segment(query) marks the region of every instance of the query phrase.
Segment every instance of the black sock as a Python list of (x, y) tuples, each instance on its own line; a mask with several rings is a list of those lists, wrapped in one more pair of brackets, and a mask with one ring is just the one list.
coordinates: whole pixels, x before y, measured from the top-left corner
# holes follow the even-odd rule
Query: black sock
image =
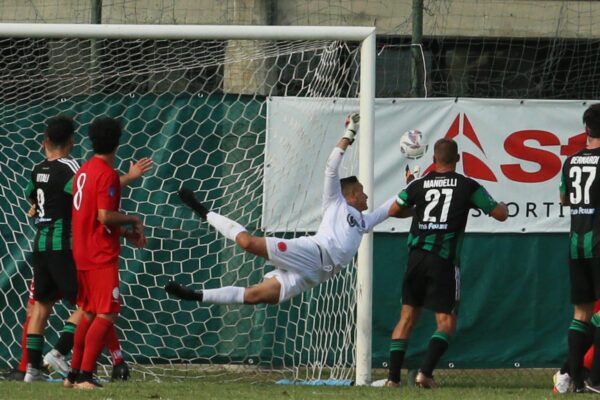
[(44, 344), (44, 339), (43, 335), (37, 334), (28, 334), (26, 341), (26, 348), (27, 348), (29, 364), (31, 367), (39, 370), (41, 368), (41, 364), (42, 352)]
[(450, 337), (446, 332), (436, 331), (432, 336), (427, 350), (426, 355), (421, 368), (420, 369), (421, 372), (428, 377), (433, 377), (433, 371), (442, 356), (448, 347), (448, 343), (450, 339)]
[(70, 382), (74, 383), (76, 382), (79, 375), (79, 370), (75, 370), (71, 369), (68, 374), (67, 378)]
[(78, 376), (77, 381), (78, 383), (88, 381), (92, 381), (93, 379), (93, 372), (89, 371), (80, 371)]
[(573, 319), (569, 328), (568, 333), (569, 362), (571, 373), (575, 388), (583, 388), (583, 358), (590, 345), (590, 324), (583, 321)]
[(402, 368), (403, 361), (407, 347), (408, 341), (407, 339), (393, 339), (390, 346), (390, 362), (389, 367), (388, 380), (396, 383), (400, 383), (401, 366)]
[(66, 357), (71, 350), (73, 346), (74, 337), (74, 333), (77, 325), (70, 322), (66, 322), (64, 326), (60, 337), (54, 348), (54, 349), (64, 356)]
[(568, 358), (567, 359), (564, 363), (560, 370), (560, 373), (563, 374), (568, 373), (570, 376), (570, 368)]

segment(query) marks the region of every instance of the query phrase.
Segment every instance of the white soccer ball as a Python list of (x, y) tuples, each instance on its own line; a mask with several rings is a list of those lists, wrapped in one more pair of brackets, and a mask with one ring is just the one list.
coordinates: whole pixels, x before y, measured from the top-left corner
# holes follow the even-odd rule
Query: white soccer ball
[(421, 143), (423, 135), (419, 130), (409, 130), (402, 134), (400, 141), (400, 147), (401, 153), (405, 155), (408, 159), (416, 159), (420, 158), (424, 155), (427, 150), (427, 145)]

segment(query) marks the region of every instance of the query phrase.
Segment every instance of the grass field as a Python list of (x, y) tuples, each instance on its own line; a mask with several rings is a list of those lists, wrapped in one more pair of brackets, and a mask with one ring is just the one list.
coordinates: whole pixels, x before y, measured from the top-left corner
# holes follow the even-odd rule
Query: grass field
[(551, 399), (556, 398), (551, 389), (552, 370), (532, 370), (472, 371), (454, 371), (450, 374), (440, 371), (436, 378), (442, 386), (434, 391), (405, 386), (398, 389), (388, 388), (354, 387), (326, 387), (279, 385), (275, 384), (276, 377), (268, 374), (254, 374), (248, 377), (237, 375), (202, 378), (198, 377), (182, 380), (144, 381), (137, 379), (125, 382), (106, 383), (103, 389), (83, 392), (75, 389), (64, 389), (60, 383), (40, 383), (26, 384), (22, 382), (8, 382), (0, 381), (0, 399), (58, 399), (62, 400), (75, 399), (125, 399), (129, 400), (146, 399), (223, 399), (256, 400), (291, 399), (372, 399), (376, 400), (395, 399), (457, 399), (461, 400), (476, 399)]

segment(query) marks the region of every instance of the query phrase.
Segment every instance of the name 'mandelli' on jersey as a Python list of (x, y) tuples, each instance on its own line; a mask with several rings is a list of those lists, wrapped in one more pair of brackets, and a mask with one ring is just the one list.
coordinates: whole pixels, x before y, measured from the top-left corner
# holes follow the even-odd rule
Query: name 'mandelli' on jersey
[(457, 179), (455, 178), (450, 178), (446, 179), (442, 179), (426, 180), (423, 183), (423, 187), (426, 189), (430, 188), (449, 187), (456, 187), (457, 185)]

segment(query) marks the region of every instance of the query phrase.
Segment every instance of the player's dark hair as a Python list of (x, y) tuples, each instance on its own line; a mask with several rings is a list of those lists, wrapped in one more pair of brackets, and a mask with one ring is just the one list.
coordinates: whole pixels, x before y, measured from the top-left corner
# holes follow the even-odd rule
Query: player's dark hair
[(434, 148), (434, 154), (437, 163), (448, 165), (455, 164), (459, 160), (457, 143), (451, 139), (443, 138), (435, 142)]
[(346, 195), (353, 185), (359, 183), (358, 178), (355, 176), (351, 176), (340, 179), (341, 188), (343, 195)]
[(122, 132), (119, 122), (112, 118), (105, 117), (103, 118), (98, 118), (92, 122), (89, 128), (88, 135), (92, 143), (92, 148), (96, 154), (109, 154), (115, 151), (119, 144), (119, 140)]
[(44, 133), (49, 142), (53, 145), (59, 147), (63, 147), (67, 145), (70, 139), (74, 134), (74, 123), (72, 118), (62, 115), (50, 118), (47, 122), (46, 128)]
[(588, 129), (588, 136), (595, 138), (600, 138), (600, 103), (594, 104), (587, 108), (583, 115), (583, 121)]

